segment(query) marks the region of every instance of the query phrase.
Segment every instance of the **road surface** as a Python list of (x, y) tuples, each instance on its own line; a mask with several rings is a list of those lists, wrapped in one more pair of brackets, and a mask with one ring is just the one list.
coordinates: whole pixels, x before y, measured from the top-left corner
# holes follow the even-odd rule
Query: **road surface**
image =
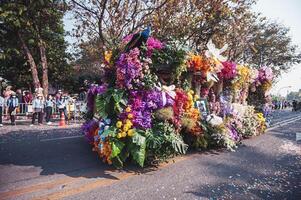
[[(266, 134), (246, 140), (239, 147), (235, 152), (223, 151), (225, 150), (199, 152), (180, 157), (163, 164), (157, 168), (148, 168), (143, 170), (130, 166), (123, 170), (117, 170), (101, 162), (81, 135), (78, 125), (63, 129), (39, 127), (29, 128), (28, 126), (8, 127), (0, 130), (0, 199), (102, 199), (106, 200), (111, 199), (121, 200), (138, 199), (229, 199), (301, 199), (301, 140), (296, 142), (301, 132), (301, 120), (295, 117), (301, 117), (300, 113), (293, 113), (286, 111), (274, 115), (275, 126), (269, 130)], [(280, 124), (281, 120), (288, 124)], [(292, 117), (297, 121), (291, 121)]]

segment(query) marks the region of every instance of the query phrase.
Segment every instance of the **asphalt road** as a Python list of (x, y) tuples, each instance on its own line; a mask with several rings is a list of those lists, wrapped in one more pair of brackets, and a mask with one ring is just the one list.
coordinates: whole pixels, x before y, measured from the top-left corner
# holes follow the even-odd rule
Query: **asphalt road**
[(52, 127), (40, 127), (28, 128), (28, 126), (10, 127), (0, 129), (0, 199), (117, 199), (144, 199), (249, 199), (301, 199), (301, 141), (296, 142), (296, 133), (301, 132), (301, 120), (293, 121), (286, 125), (278, 124), (293, 117), (301, 116), (301, 113), (284, 112), (274, 113), (273, 117), (277, 126), (263, 135), (246, 140), (235, 152), (231, 152), (222, 150), (193, 153), (170, 161), (157, 168), (148, 168), (143, 170), (130, 166), (123, 170), (116, 170), (100, 161), (80, 134), (79, 128), (75, 126), (63, 129)]

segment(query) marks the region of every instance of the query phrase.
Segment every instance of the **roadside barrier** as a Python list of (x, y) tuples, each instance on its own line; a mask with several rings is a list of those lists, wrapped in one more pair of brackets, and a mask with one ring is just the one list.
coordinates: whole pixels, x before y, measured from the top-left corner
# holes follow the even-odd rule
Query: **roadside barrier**
[[(67, 114), (68, 119), (72, 119), (76, 122), (77, 121), (81, 121), (84, 119), (86, 111), (86, 102), (82, 101), (76, 101), (72, 103), (70, 103), (66, 106)], [(16, 109), (16, 114), (17, 120), (21, 120), (19, 119), (25, 120), (31, 118), (33, 114), (33, 108), (31, 103), (20, 103), (18, 107)], [(52, 119), (60, 119), (60, 114), (59, 110), (57, 106), (54, 106), (52, 112)], [(3, 119), (4, 121), (9, 119), (8, 109), (9, 108), (5, 107), (2, 110)], [(45, 116), (45, 110), (43, 110), (44, 114)]]

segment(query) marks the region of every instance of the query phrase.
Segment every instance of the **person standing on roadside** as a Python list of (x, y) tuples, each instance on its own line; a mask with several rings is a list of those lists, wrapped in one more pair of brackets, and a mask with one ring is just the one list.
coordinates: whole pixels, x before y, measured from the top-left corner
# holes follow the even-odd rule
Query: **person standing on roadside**
[(66, 121), (68, 122), (67, 108), (68, 102), (68, 96), (65, 94), (63, 94), (57, 101), (57, 106), (59, 110), (60, 116), (61, 118), (62, 114), (63, 112)]
[(21, 89), (17, 89), (16, 91), (16, 95), (18, 99), (19, 104), (19, 108), (17, 110), (19, 111), (17, 112), (23, 114), (24, 110), (24, 106), (23, 102), (22, 98), (23, 100), (22, 96), (23, 98), (22, 94), (22, 90)]
[(2, 116), (4, 109), (3, 110), (4, 106), (4, 99), (0, 93), (0, 127), (3, 127), (2, 120)]
[(51, 125), (53, 123), (49, 120), (51, 120), (51, 117), (53, 109), (55, 104), (52, 96), (50, 95), (48, 95), (48, 96), (45, 103), (46, 117), (46, 119), (47, 125)]
[(7, 101), (8, 112), (10, 116), (11, 123), (12, 125), (16, 125), (15, 119), (16, 111), (16, 110), (19, 105), (18, 99), (15, 92), (12, 92), (10, 97)]
[(44, 99), (42, 94), (37, 94), (32, 103), (33, 109), (33, 113), (34, 111), (32, 118), (32, 124), (29, 126), (33, 126), (35, 122), (36, 117), (38, 117), (38, 124), (41, 125), (42, 125), (43, 117), (44, 100)]

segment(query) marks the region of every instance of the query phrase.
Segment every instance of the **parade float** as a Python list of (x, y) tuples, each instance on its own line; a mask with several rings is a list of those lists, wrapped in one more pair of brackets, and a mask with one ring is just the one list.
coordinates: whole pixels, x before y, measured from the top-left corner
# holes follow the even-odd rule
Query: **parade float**
[[(207, 45), (207, 49), (201, 52), (194, 52), (185, 47), (178, 45), (176, 41), (163, 42), (151, 36), (149, 28), (142, 32), (130, 35), (124, 38), (119, 47), (114, 50), (106, 52), (104, 57), (105, 73), (102, 84), (94, 84), (89, 88), (87, 101), (88, 111), (88, 120), (83, 124), (82, 129), (86, 138), (100, 158), (105, 162), (119, 168), (131, 162), (143, 167), (147, 165), (153, 165), (175, 156), (186, 153), (188, 149), (226, 148), (233, 152), (242, 139), (263, 134), (266, 126), (263, 109), (273, 78), (272, 70), (267, 67), (252, 68), (245, 64), (239, 64), (227, 60), (221, 54), (226, 50), (226, 46), (221, 49), (216, 48), (211, 40)], [(256, 102), (259, 98), (261, 99), (260, 103)]]

